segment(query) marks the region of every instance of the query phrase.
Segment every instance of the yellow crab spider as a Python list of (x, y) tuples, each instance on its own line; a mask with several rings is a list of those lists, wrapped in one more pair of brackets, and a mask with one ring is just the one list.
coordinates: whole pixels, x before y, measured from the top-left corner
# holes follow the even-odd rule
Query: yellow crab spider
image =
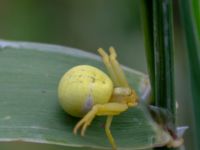
[(111, 133), (110, 128), (113, 116), (118, 115), (126, 110), (130, 107), (136, 106), (138, 103), (138, 97), (135, 91), (130, 87), (123, 71), (120, 65), (116, 59), (117, 55), (114, 48), (110, 46), (109, 50), (110, 54), (109, 56), (102, 48), (97, 49), (99, 53), (102, 58), (103, 62), (107, 69), (110, 76), (110, 78), (102, 71), (94, 67), (87, 65), (82, 65), (73, 67), (69, 71), (64, 74), (59, 83), (58, 89), (58, 93), (59, 101), (64, 110), (71, 115), (78, 117), (82, 117), (82, 119), (78, 122), (74, 128), (73, 133), (77, 134), (78, 130), (81, 130), (81, 134), (83, 137), (87, 128), (91, 123), (95, 116), (107, 116), (105, 127), (105, 131), (109, 141), (112, 146), (113, 150), (116, 150), (117, 148), (115, 141)]

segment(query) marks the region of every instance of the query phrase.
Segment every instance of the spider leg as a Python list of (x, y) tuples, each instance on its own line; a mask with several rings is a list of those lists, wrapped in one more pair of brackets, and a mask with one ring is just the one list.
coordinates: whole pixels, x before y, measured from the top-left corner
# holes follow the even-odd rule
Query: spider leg
[(108, 54), (101, 48), (100, 48), (96, 51), (98, 51), (106, 68), (107, 68), (107, 70), (114, 84), (114, 86), (120, 86), (120, 82), (119, 84), (117, 76), (110, 61), (110, 58)]
[[(123, 71), (120, 65), (116, 59), (117, 57), (117, 55), (114, 48), (112, 46), (109, 50), (110, 54), (109, 56), (102, 48), (99, 48), (98, 50), (99, 54), (100, 54), (105, 65), (110, 75), (110, 76), (114, 83), (115, 87), (129, 87), (129, 86)], [(108, 138), (109, 142), (110, 142), (114, 150), (115, 148), (116, 150), (116, 146), (115, 141), (111, 133), (110, 128), (112, 122), (113, 116), (111, 115), (107, 117), (105, 128), (106, 134)], [(122, 94), (123, 96), (123, 93)]]
[(112, 122), (113, 116), (107, 116), (105, 127), (105, 131), (109, 141), (113, 148), (113, 150), (115, 150), (117, 147), (114, 139), (111, 133), (110, 128)]
[[(111, 116), (121, 114), (119, 113), (123, 112), (128, 109), (128, 106), (126, 104), (116, 103), (108, 103), (104, 104), (97, 104), (93, 106), (92, 110), (87, 113), (76, 125), (73, 131), (74, 134), (77, 134), (78, 130), (81, 129), (81, 135), (84, 136), (86, 130), (88, 126), (89, 126), (96, 115), (99, 116)], [(106, 132), (108, 132), (112, 119), (108, 119), (106, 126), (109, 128), (106, 128)], [(108, 133), (111, 137), (112, 137), (112, 135)], [(111, 145), (113, 143), (112, 141)]]
[(114, 71), (115, 76), (117, 77), (117, 81), (119, 82), (120, 87), (129, 87), (128, 82), (122, 69), (119, 63), (116, 58), (117, 58), (117, 54), (114, 48), (112, 47), (109, 48), (110, 56), (109, 55), (110, 62)]

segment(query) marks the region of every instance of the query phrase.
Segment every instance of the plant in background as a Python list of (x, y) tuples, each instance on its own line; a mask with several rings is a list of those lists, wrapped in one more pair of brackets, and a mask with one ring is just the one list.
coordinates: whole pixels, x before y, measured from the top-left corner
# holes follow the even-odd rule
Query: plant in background
[[(173, 52), (173, 4), (172, 0), (161, 0), (163, 1), (155, 0), (143, 0), (143, 24), (145, 36), (146, 52), (147, 59), (153, 94), (152, 93), (152, 97), (154, 105), (160, 107), (165, 108), (172, 114), (172, 118), (167, 122), (172, 124), (171, 133), (176, 133), (176, 127), (175, 125), (176, 121), (176, 102), (174, 98), (174, 75)], [(182, 18), (188, 46), (188, 50), (190, 65), (192, 86), (193, 100), (194, 104), (194, 108), (196, 119), (196, 124), (197, 136), (199, 136), (199, 128), (198, 130), (199, 122), (199, 108), (200, 104), (198, 100), (199, 99), (200, 79), (199, 81), (200, 71), (199, 55), (200, 50), (199, 43), (200, 19), (200, 4), (199, 0), (194, 0), (190, 1), (188, 0), (184, 0), (179, 2), (181, 11)], [(199, 149), (199, 143), (195, 148)], [(182, 127), (183, 130), (187, 129), (187, 127)], [(164, 147), (160, 149), (165, 149)]]
[(199, 102), (200, 95), (200, 91), (199, 93), (200, 87), (200, 38), (200, 1), (198, 0), (182, 0), (184, 1), (179, 0), (181, 15), (183, 25), (183, 29), (185, 34), (185, 39), (187, 46), (187, 51), (189, 62), (189, 66), (191, 82), (191, 90), (193, 102), (193, 108), (195, 119), (195, 137), (196, 135), (195, 147), (196, 149), (200, 149), (200, 141), (199, 143), (200, 135), (200, 127), (199, 129), (200, 123), (200, 118), (199, 113), (200, 115), (200, 108), (199, 110), (200, 104), (200, 100)]

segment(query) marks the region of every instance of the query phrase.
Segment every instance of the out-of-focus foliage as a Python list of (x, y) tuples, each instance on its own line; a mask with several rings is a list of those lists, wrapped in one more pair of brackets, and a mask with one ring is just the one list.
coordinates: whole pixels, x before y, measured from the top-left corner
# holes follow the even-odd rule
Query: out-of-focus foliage
[(197, 32), (196, 32), (198, 37), (197, 37), (200, 42), (200, 1), (198, 0), (191, 0), (191, 13), (193, 14), (194, 18), (194, 27), (196, 27)]
[(187, 46), (187, 51), (189, 62), (190, 75), (191, 81), (191, 87), (192, 95), (193, 107), (195, 119), (195, 128), (196, 128), (195, 132), (196, 140), (195, 139), (196, 145), (196, 149), (200, 149), (200, 145), (199, 141), (200, 135), (200, 127), (199, 129), (200, 123), (200, 116), (199, 118), (200, 110), (199, 108), (200, 104), (199, 98), (200, 96), (199, 89), (200, 91), (200, 78), (199, 80), (200, 72), (200, 35), (198, 31), (200, 30), (199, 26), (200, 16), (200, 4), (199, 0), (191, 0), (193, 1), (187, 0), (183, 0), (185, 1), (179, 1), (180, 4), (182, 21), (184, 27), (185, 39)]
[[(65, 45), (95, 52), (98, 47), (102, 47), (106, 48), (112, 45), (119, 50), (119, 56), (122, 60), (122, 62), (139, 70), (145, 71), (146, 65), (145, 63), (143, 42), (140, 27), (140, 22), (139, 1), (125, 0), (127, 1), (113, 0), (108, 1), (104, 0), (86, 0), (82, 1), (76, 0), (66, 0), (50, 1), (30, 0), (28, 1), (24, 0), (20, 1), (12, 0), (0, 0), (0, 17), (1, 21), (0, 28), (0, 38), (11, 40), (22, 40)], [(137, 57), (132, 56), (132, 50), (137, 52)]]

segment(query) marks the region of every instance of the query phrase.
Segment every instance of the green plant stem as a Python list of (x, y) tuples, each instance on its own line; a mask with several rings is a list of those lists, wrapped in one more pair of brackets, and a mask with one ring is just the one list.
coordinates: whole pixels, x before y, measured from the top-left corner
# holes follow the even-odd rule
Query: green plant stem
[[(159, 107), (165, 108), (173, 114), (173, 119), (172, 121), (175, 125), (175, 118), (176, 114), (175, 110), (174, 87), (174, 80), (173, 45), (173, 30), (172, 19), (173, 21), (172, 12), (172, 0), (143, 0), (143, 23), (145, 35), (146, 54), (147, 56), (148, 65), (151, 82), (154, 101), (154, 104)], [(161, 148), (164, 149), (168, 149), (170, 148)]]
[[(200, 104), (200, 100), (199, 102), (200, 94), (199, 92), (200, 86), (200, 42), (199, 42), (197, 29), (195, 25), (195, 16), (193, 16), (191, 4), (191, 1), (189, 0), (179, 0), (179, 2), (181, 13), (182, 21), (185, 33), (189, 62), (190, 73), (191, 81), (192, 92), (193, 100), (193, 108), (195, 116), (195, 120), (196, 128), (195, 127), (196, 135), (196, 139), (200, 140), (200, 116), (199, 118), (200, 110), (199, 108)], [(197, 149), (200, 149), (200, 143), (197, 141), (196, 140), (197, 145)]]
[(175, 112), (174, 87), (174, 82), (173, 75), (174, 77), (173, 56), (173, 46), (172, 25), (172, 1), (170, 0), (164, 0), (160, 1), (158, 0), (154, 0), (153, 3), (153, 27), (154, 47), (154, 51), (155, 79), (155, 100), (156, 106), (167, 108), (175, 117)]
[(192, 0), (192, 8), (194, 16), (196, 28), (197, 28), (198, 38), (199, 42), (200, 40), (200, 1), (198, 0)]

